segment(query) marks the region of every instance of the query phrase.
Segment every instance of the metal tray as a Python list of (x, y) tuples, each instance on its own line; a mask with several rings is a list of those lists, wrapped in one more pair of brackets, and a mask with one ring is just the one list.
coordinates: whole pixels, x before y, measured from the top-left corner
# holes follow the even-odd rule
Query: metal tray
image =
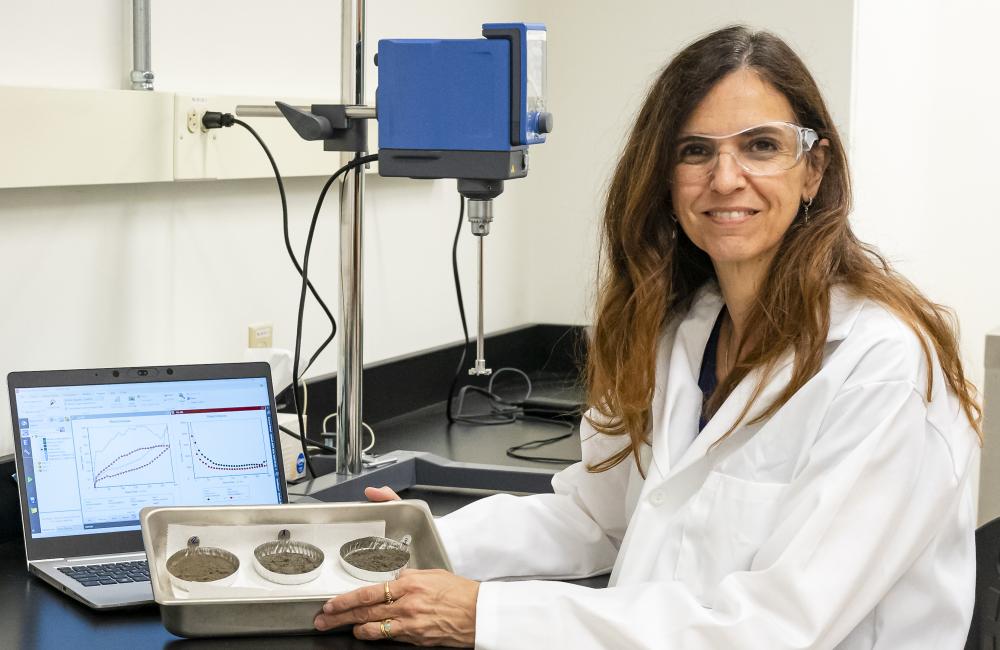
[(452, 569), (427, 504), (419, 499), (376, 503), (295, 504), (272, 506), (168, 507), (144, 508), (140, 513), (143, 542), (147, 556), (154, 599), (159, 604), (163, 626), (174, 635), (185, 637), (266, 635), (310, 633), (314, 631), (313, 621), (326, 599), (313, 597), (239, 598), (176, 598), (165, 568), (167, 529), (170, 524), (204, 525), (321, 524), (385, 520), (385, 536), (398, 539), (405, 534), (412, 535), (410, 569)]

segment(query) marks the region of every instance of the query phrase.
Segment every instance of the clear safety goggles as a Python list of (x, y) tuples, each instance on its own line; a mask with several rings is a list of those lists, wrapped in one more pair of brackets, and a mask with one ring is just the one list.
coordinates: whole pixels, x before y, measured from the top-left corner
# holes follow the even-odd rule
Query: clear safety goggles
[(730, 154), (740, 167), (748, 174), (758, 176), (776, 175), (793, 168), (820, 138), (813, 129), (786, 122), (769, 122), (748, 128), (732, 134), (719, 136), (699, 134), (685, 134), (680, 137), (675, 149), (675, 175), (678, 182), (702, 181), (712, 175), (722, 154)]

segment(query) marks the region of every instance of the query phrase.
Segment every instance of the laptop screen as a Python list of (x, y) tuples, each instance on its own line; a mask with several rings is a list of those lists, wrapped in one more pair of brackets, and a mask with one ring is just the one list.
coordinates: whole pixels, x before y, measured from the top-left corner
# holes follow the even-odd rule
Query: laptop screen
[(111, 384), (19, 387), (13, 389), (15, 401), (28, 523), (32, 539), (139, 531), (139, 510), (145, 506), (240, 505), (279, 504), (283, 502), (282, 478), (271, 411), (272, 405), (267, 377), (137, 382)]

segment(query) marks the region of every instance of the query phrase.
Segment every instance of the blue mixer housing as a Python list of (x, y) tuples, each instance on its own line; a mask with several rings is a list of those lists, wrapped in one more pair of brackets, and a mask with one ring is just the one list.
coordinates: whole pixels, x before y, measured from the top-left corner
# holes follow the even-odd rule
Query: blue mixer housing
[(378, 42), (377, 62), (379, 83), (376, 95), (380, 164), (380, 174), (429, 178), (515, 178), (527, 174), (526, 146), (544, 142), (552, 123), (551, 115), (544, 110), (544, 26), (537, 24), (505, 23), (483, 25), (484, 39), (385, 39)]
[(510, 134), (510, 43), (503, 39), (477, 39), (473, 40), (384, 40), (379, 42), (379, 84), (377, 96), (379, 148), (402, 149), (481, 150), (503, 151), (512, 147)]

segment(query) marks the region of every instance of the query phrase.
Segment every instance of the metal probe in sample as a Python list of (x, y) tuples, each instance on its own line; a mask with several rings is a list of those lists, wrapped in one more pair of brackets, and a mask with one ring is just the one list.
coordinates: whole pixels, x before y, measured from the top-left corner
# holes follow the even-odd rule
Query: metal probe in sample
[(481, 200), (469, 199), (469, 220), (472, 232), (478, 239), (478, 286), (477, 349), (475, 365), (467, 371), (471, 375), (489, 376), (493, 372), (486, 367), (484, 347), (484, 237), (489, 234), (491, 222), (493, 218), (492, 209), (492, 199)]

